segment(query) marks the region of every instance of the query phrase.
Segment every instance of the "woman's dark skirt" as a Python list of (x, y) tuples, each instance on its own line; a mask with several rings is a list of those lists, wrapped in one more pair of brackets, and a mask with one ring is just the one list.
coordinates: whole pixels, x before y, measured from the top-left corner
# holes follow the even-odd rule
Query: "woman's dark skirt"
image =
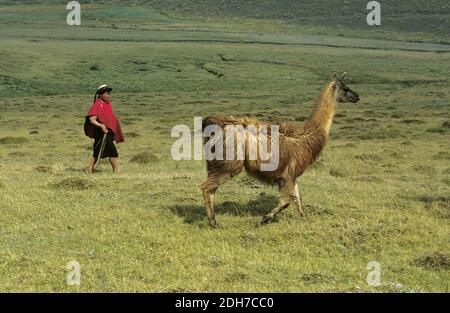
[[(116, 148), (114, 142), (113, 143), (114, 134), (111, 129), (108, 129), (108, 133), (106, 137), (106, 140), (104, 150), (101, 156), (101, 158), (111, 157), (112, 158), (116, 158), (118, 157), (118, 153)], [(94, 138), (95, 138), (93, 146), (93, 155), (96, 159), (97, 158), (100, 152), (103, 137), (104, 133), (101, 128), (97, 127), (95, 127), (94, 134)]]

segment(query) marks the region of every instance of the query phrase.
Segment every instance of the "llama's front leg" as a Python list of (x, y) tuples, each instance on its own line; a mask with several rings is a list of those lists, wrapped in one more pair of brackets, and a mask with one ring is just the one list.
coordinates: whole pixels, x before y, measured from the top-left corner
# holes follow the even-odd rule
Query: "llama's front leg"
[(257, 227), (262, 225), (273, 219), (276, 215), (285, 209), (290, 205), (290, 197), (293, 192), (292, 188), (293, 187), (289, 185), (285, 185), (280, 189), (281, 193), (279, 203), (279, 205), (275, 208), (268, 214), (262, 217), (262, 219), (257, 223)]
[(279, 205), (268, 214), (262, 217), (262, 218), (257, 224), (258, 227), (268, 222), (274, 218), (276, 214), (277, 214), (282, 211), (288, 207), (290, 203), (289, 198), (287, 199), (280, 199)]
[(296, 182), (294, 188), (294, 192), (293, 196), (295, 200), (295, 203), (296, 205), (300, 216), (302, 217), (306, 216), (304, 210), (303, 211), (302, 199), (299, 190), (298, 184)]

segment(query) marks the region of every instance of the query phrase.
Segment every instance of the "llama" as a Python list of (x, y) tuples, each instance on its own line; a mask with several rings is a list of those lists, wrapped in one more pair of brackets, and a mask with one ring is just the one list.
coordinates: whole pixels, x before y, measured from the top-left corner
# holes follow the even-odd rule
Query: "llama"
[[(261, 157), (250, 161), (248, 152), (249, 142), (259, 140), (257, 136), (248, 132), (245, 133), (245, 156), (243, 161), (237, 158), (230, 160), (207, 160), (207, 180), (202, 184), (203, 196), (210, 227), (217, 227), (214, 211), (214, 195), (219, 187), (237, 175), (245, 168), (248, 175), (264, 183), (278, 186), (280, 194), (279, 203), (270, 213), (262, 217), (257, 226), (265, 224), (290, 205), (291, 196), (294, 200), (300, 216), (305, 216), (302, 204), (299, 187), (296, 181), (304, 172), (319, 156), (328, 141), (330, 128), (336, 111), (337, 103), (349, 102), (354, 103), (359, 102), (359, 95), (347, 87), (343, 82), (346, 72), (339, 78), (334, 74), (331, 82), (324, 89), (316, 101), (313, 112), (305, 123), (303, 127), (286, 123), (279, 123), (279, 158), (278, 167), (272, 171), (261, 171)], [(245, 128), (249, 125), (263, 125), (264, 123), (254, 119), (243, 119), (211, 115), (203, 120), (202, 127), (203, 131), (208, 125), (216, 125), (223, 129), (228, 125), (241, 125)], [(204, 139), (204, 144), (213, 139), (214, 135)], [(271, 137), (269, 132), (266, 137)]]

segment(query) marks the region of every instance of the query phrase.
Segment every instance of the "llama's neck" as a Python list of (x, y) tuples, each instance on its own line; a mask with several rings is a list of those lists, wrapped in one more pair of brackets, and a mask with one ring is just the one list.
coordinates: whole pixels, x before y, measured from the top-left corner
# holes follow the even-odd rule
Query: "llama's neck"
[(333, 90), (331, 85), (326, 87), (321, 94), (316, 102), (314, 109), (309, 119), (306, 123), (306, 128), (311, 131), (316, 132), (322, 133), (327, 139), (335, 113), (336, 109), (336, 102), (333, 96)]
[(333, 90), (329, 85), (321, 94), (318, 99), (311, 115), (305, 125), (305, 131), (300, 138), (301, 148), (304, 151), (309, 151), (309, 154), (304, 154), (304, 158), (303, 163), (305, 167), (311, 164), (316, 160), (327, 143), (330, 129), (334, 116), (336, 108), (336, 103), (333, 97)]

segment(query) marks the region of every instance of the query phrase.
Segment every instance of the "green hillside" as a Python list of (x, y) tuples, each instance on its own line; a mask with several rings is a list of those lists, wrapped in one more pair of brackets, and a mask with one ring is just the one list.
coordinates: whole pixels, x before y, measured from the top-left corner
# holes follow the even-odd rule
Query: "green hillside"
[[(130, 6), (139, 5), (149, 7), (164, 15), (179, 18), (218, 18), (231, 20), (238, 19), (276, 20), (298, 31), (305, 27), (304, 32), (315, 26), (315, 32), (338, 34), (344, 37), (352, 34), (356, 31), (364, 33), (357, 37), (399, 38), (397, 33), (403, 33), (407, 36), (405, 40), (449, 42), (450, 21), (448, 17), (450, 13), (450, 2), (443, 0), (435, 0), (424, 2), (415, 0), (380, 1), (382, 8), (382, 25), (377, 27), (368, 26), (366, 22), (366, 16), (368, 12), (366, 8), (368, 1), (356, 0), (251, 0), (175, 0), (169, 1), (161, 0), (135, 1), (79, 1), (83, 4), (123, 5)], [(68, 1), (43, 0), (39, 1), (22, 1), (0, 0), (0, 5), (37, 4), (64, 4)], [(285, 32), (289, 30), (280, 29)]]
[[(171, 13), (178, 12), (192, 15), (211, 16), (239, 16), (253, 18), (262, 18), (292, 20), (297, 20), (301, 21), (304, 17), (329, 17), (332, 19), (338, 17), (357, 17), (366, 12), (366, 6), (369, 1), (363, 0), (262, 0), (187, 0), (189, 1), (179, 0), (167, 1), (161, 0), (140, 1), (146, 3), (163, 12)], [(413, 1), (400, 0), (398, 1), (379, 1), (385, 13), (390, 16), (406, 14), (411, 15), (415, 14), (432, 15), (448, 14), (450, 11), (450, 6), (448, 1), (436, 0), (428, 1), (425, 7), (423, 1), (411, 0)]]
[[(300, 25), (354, 28), (369, 30), (375, 30), (366, 24), (366, 17), (368, 11), (366, 7), (368, 1), (356, 0), (268, 0), (193, 0), (189, 1), (179, 0), (171, 1), (153, 0), (148, 2), (159, 11), (167, 14), (209, 16), (240, 17), (250, 18), (277, 19)], [(379, 1), (382, 6), (382, 23), (381, 30), (386, 31), (397, 31), (415, 33), (426, 33), (433, 36), (447, 36), (450, 28), (450, 22), (448, 18), (450, 14), (450, 2), (438, 0), (424, 2), (415, 0), (411, 1), (405, 0), (398, 1)]]

